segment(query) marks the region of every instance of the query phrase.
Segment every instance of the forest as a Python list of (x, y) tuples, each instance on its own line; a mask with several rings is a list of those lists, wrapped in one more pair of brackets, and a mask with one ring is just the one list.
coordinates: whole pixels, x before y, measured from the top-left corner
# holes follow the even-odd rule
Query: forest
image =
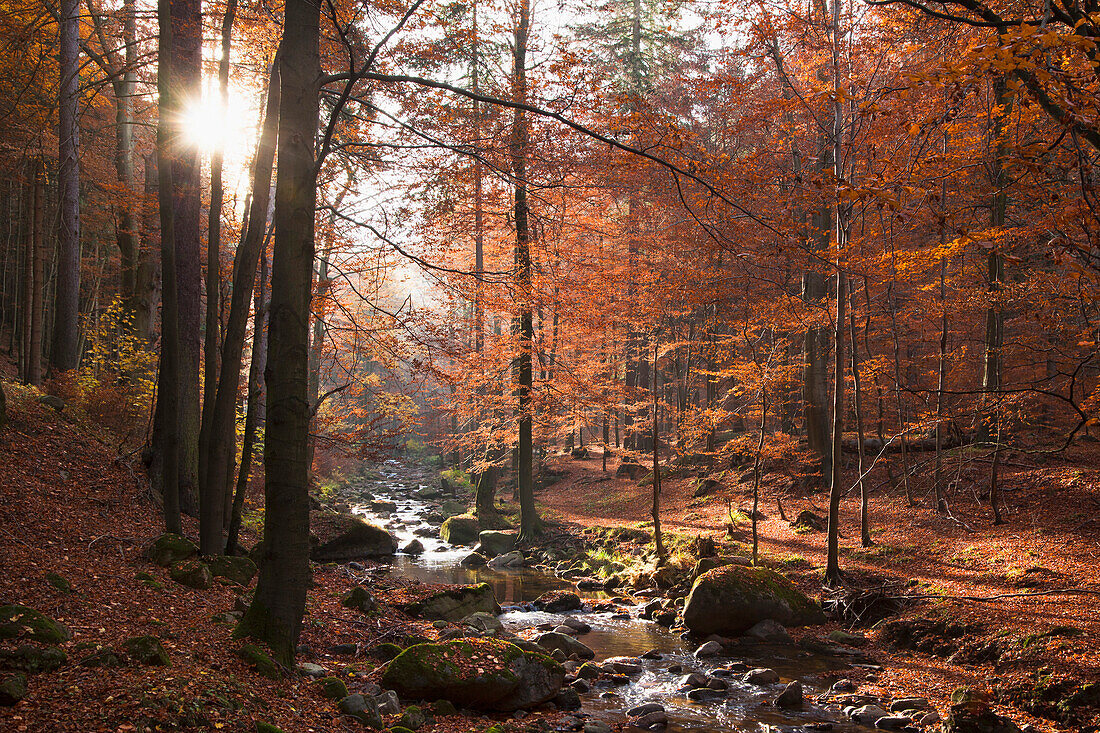
[(1100, 359), (1100, 3), (1090, 0), (393, 0), (0, 0), (0, 212), (0, 729), (16, 731), (385, 731), (389, 733), (941, 731), (945, 733), (1100, 732)]

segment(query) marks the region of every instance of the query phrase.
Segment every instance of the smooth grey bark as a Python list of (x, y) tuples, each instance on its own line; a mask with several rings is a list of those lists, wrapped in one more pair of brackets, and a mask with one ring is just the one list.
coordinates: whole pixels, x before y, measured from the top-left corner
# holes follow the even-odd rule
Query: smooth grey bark
[(275, 242), (272, 270), (269, 345), (266, 379), (268, 408), (265, 436), (265, 523), (259, 575), (254, 599), (236, 632), (266, 642), (279, 662), (288, 665), (293, 661), (310, 581), (309, 554), (308, 440), (310, 412), (307, 395), (310, 298), (315, 239), (316, 167), (314, 144), (317, 134), (321, 73), (319, 55), (319, 6), (309, 0), (287, 0), (280, 56), (281, 99), (275, 213)]
[(52, 346), (50, 354), (50, 369), (52, 373), (74, 370), (79, 366), (79, 330), (78, 326), (80, 279), (79, 130), (78, 112), (79, 94), (79, 0), (61, 0), (59, 24), (59, 63), (60, 77), (58, 117), (59, 167), (58, 180), (60, 216)]

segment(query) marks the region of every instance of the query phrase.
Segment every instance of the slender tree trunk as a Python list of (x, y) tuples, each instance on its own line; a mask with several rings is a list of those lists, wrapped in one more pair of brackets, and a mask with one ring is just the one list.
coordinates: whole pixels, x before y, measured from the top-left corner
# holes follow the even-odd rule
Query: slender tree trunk
[(245, 334), (258, 263), (263, 253), (276, 140), (279, 129), (280, 93), (279, 65), (277, 60), (272, 66), (264, 121), (253, 168), (253, 188), (245, 232), (234, 259), (231, 299), (221, 357), (221, 372), (210, 413), (210, 433), (207, 481), (203, 488), (200, 518), (200, 548), (204, 554), (217, 554), (223, 551), (222, 531), (226, 523), (225, 507), (232, 480), (232, 469), (236, 456), (236, 411)]
[(23, 370), (24, 379), (29, 384), (38, 386), (42, 384), (43, 278), (42, 240), (44, 232), (45, 188), (45, 171), (41, 156), (36, 156), (29, 165), (28, 208), (27, 217), (29, 225), (27, 233), (25, 291), (25, 311), (26, 333), (24, 347), (25, 360)]
[[(145, 341), (151, 343), (154, 337), (153, 329), (159, 288), (157, 280), (157, 268), (154, 260), (149, 255), (155, 248), (159, 248), (159, 207), (145, 206), (142, 212), (141, 241), (134, 277), (134, 294), (131, 309), (133, 315), (134, 333)], [(144, 202), (159, 200), (159, 177), (155, 155), (150, 154), (144, 157)]]
[(61, 0), (60, 9), (59, 69), (60, 73), (59, 98), (59, 163), (58, 186), (60, 198), (60, 226), (58, 242), (57, 283), (55, 295), (53, 337), (50, 358), (51, 373), (63, 372), (76, 369), (79, 364), (79, 330), (78, 326), (80, 281), (79, 123), (78, 118), (79, 90), (79, 31), (80, 7), (79, 0)]
[[(979, 422), (978, 443), (999, 442), (999, 436), (995, 434), (999, 422), (996, 403), (1001, 387), (1002, 376), (1003, 314), (1000, 298), (1004, 276), (1004, 255), (995, 247), (987, 254), (987, 278), (990, 303), (986, 310), (985, 325), (985, 350), (983, 362), (982, 401), (983, 413)], [(1004, 168), (1004, 162), (1007, 152), (1006, 128), (1013, 97), (1009, 92), (1004, 77), (999, 77), (994, 82), (994, 93), (999, 112), (994, 117), (992, 134), (994, 139), (995, 153), (993, 164), (993, 196), (990, 225), (994, 228), (1004, 227), (1007, 204), (1006, 176)]]
[(855, 291), (853, 286), (850, 295), (851, 311), (849, 325), (851, 345), (851, 367), (853, 378), (853, 393), (858, 446), (858, 482), (860, 493), (860, 515), (861, 543), (863, 547), (871, 547), (873, 543), (870, 533), (869, 500), (869, 488), (864, 476), (865, 471), (864, 424), (859, 356), (856, 323), (856, 312)]
[[(759, 564), (759, 543), (758, 526), (761, 474), (762, 453), (765, 442), (767, 413), (768, 407), (766, 374), (762, 372), (761, 377), (761, 417), (758, 435), (758, 441), (753, 470), (753, 499), (751, 520), (752, 532), (752, 559), (753, 565)], [(782, 509), (777, 495), (777, 503), (782, 514)]]
[(652, 401), (652, 460), (653, 480), (651, 514), (654, 528), (653, 532), (657, 566), (663, 565), (667, 558), (667, 554), (663, 544), (660, 521), (660, 498), (662, 486), (659, 459), (659, 424), (657, 378), (656, 360), (658, 351), (655, 337), (653, 378), (651, 391)]
[(138, 270), (142, 258), (136, 213), (141, 207), (134, 205), (137, 198), (134, 158), (134, 100), (137, 84), (137, 59), (136, 14), (133, 0), (125, 0), (122, 7), (123, 39), (125, 46), (125, 63), (118, 80), (113, 83), (116, 104), (115, 153), (116, 173), (122, 190), (117, 202), (116, 240), (120, 255), (120, 294), (124, 308), (131, 318), (130, 330), (143, 340), (148, 340), (148, 334), (137, 331), (139, 299), (138, 290), (139, 283)]
[(275, 242), (272, 272), (269, 348), (267, 371), (268, 409), (265, 436), (265, 524), (259, 576), (254, 599), (236, 631), (268, 643), (276, 660), (288, 666), (292, 662), (300, 632), (310, 578), (309, 557), (308, 435), (311, 411), (307, 400), (309, 313), (315, 237), (316, 171), (314, 144), (317, 135), (321, 73), (319, 57), (319, 5), (305, 0), (287, 0), (280, 58), (281, 97), (275, 218)]
[[(936, 405), (934, 490), (936, 511), (943, 512), (947, 509), (944, 493), (943, 478), (942, 428), (946, 382), (946, 373), (948, 334), (948, 321), (946, 295), (947, 254), (941, 254), (939, 272), (939, 303), (941, 310), (941, 323), (938, 350)], [(941, 183), (941, 212), (939, 237), (941, 248), (946, 245), (947, 235), (947, 185), (945, 177)], [(945, 131), (943, 142), (943, 152), (946, 161), (948, 149), (948, 135)]]

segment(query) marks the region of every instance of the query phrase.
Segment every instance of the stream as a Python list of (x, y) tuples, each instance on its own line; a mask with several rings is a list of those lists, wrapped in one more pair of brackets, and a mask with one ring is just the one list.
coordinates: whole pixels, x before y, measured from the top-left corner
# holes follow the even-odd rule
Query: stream
[[(438, 474), (421, 467), (390, 459), (379, 467), (380, 479), (358, 479), (340, 492), (353, 503), (352, 511), (387, 529), (398, 539), (399, 548), (416, 538), (424, 545), (424, 552), (416, 557), (398, 552), (390, 561), (393, 574), (427, 583), (446, 584), (489, 583), (504, 611), (499, 618), (507, 631), (518, 633), (547, 622), (560, 622), (566, 614), (590, 624), (592, 630), (575, 638), (596, 652), (595, 662), (618, 656), (636, 657), (655, 650), (662, 658), (642, 661), (643, 673), (630, 676), (630, 682), (616, 686), (600, 681), (581, 695), (582, 712), (592, 719), (621, 724), (626, 718), (625, 710), (646, 702), (660, 702), (666, 709), (669, 733), (718, 733), (757, 731), (867, 731), (871, 728), (851, 722), (834, 705), (828, 710), (814, 701), (828, 689), (817, 679), (821, 673), (849, 668), (851, 659), (811, 653), (794, 644), (754, 644), (745, 646), (745, 653), (737, 657), (720, 656), (698, 661), (692, 653), (698, 644), (638, 616), (639, 606), (627, 605), (615, 612), (596, 613), (585, 610), (556, 614), (531, 610), (527, 604), (549, 590), (571, 589), (587, 600), (608, 599), (604, 591), (578, 591), (573, 584), (539, 568), (471, 568), (460, 564), (472, 548), (449, 546), (425, 528), (438, 529), (423, 518), (439, 504), (419, 499), (414, 492), (420, 486), (438, 482)], [(779, 673), (783, 683), (760, 686), (742, 682), (739, 675), (725, 676), (730, 686), (727, 697), (703, 702), (690, 701), (680, 687), (681, 676), (694, 670), (709, 672), (742, 661), (751, 668), (768, 667)], [(804, 685), (805, 703), (801, 709), (783, 710), (770, 703), (787, 682), (796, 679)], [(373, 513), (370, 508), (370, 500), (395, 501), (398, 510), (391, 513)], [(355, 505), (355, 490), (361, 490), (360, 504)], [(669, 666), (681, 665), (681, 672), (669, 672)], [(627, 726), (626, 731), (643, 730)]]

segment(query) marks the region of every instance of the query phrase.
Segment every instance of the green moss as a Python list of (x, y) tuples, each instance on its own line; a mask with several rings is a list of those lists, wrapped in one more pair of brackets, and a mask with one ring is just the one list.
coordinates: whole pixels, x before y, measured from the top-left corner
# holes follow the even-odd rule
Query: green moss
[(44, 577), (49, 585), (56, 590), (62, 593), (68, 594), (73, 592), (73, 586), (69, 580), (56, 572), (47, 572)]
[(321, 689), (323, 696), (332, 700), (338, 700), (344, 698), (349, 694), (345, 683), (340, 678), (329, 676), (318, 680), (317, 684)]
[(226, 579), (239, 585), (247, 585), (257, 573), (257, 566), (249, 557), (223, 556), (211, 556), (206, 560), (213, 577)]
[(150, 546), (145, 550), (145, 556), (156, 564), (166, 567), (190, 558), (198, 554), (198, 547), (187, 538), (177, 534), (165, 533), (152, 542)]
[(213, 575), (208, 565), (196, 559), (187, 559), (172, 566), (169, 573), (172, 580), (188, 587), (196, 589), (207, 589), (213, 584)]
[(255, 727), (256, 733), (284, 733), (283, 730), (271, 724), (260, 721), (255, 721)]
[(146, 635), (131, 638), (124, 641), (122, 647), (129, 657), (136, 663), (148, 666), (170, 666), (171, 662), (168, 654), (160, 640), (155, 637)]
[(382, 643), (371, 647), (368, 653), (375, 658), (384, 661), (388, 661), (393, 659), (403, 651), (402, 647), (392, 643)]
[(391, 733), (413, 733), (413, 730), (401, 725), (396, 725), (387, 730)]
[(29, 645), (22, 645), (14, 649), (0, 649), (0, 668), (5, 668), (30, 674), (36, 674), (55, 671), (67, 662), (67, 654), (62, 650), (55, 647), (42, 648)]
[(269, 654), (256, 644), (244, 644), (237, 654), (259, 674), (270, 679), (278, 679), (282, 677), (282, 670)]
[(0, 705), (5, 706), (12, 706), (16, 704), (25, 697), (27, 690), (27, 683), (26, 676), (19, 673), (0, 677)]
[(49, 644), (59, 644), (72, 638), (71, 632), (67, 627), (36, 610), (25, 606), (17, 605), (0, 606), (0, 639), (23, 638)]

